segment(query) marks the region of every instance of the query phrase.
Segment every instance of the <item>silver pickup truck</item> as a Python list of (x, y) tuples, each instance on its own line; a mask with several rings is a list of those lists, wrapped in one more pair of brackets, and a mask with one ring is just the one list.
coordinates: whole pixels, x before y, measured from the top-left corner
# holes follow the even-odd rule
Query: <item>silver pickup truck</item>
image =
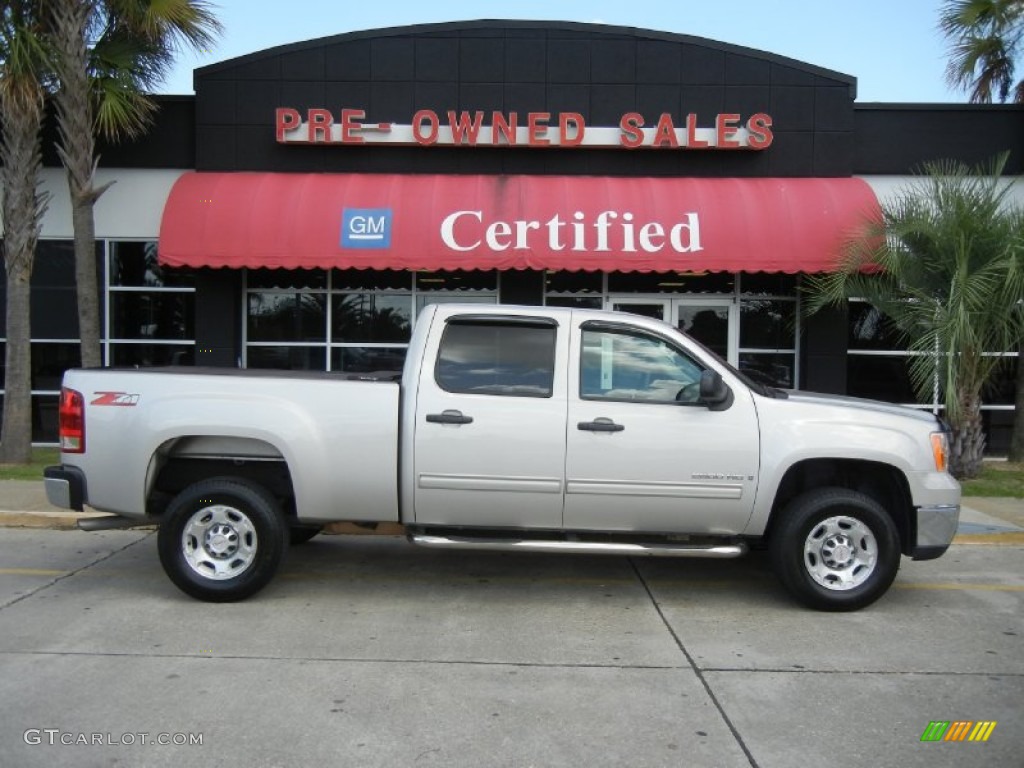
[(447, 304), (427, 307), (417, 320), (401, 377), (229, 370), (225, 369), (71, 370), (64, 377), (60, 408), (62, 463), (45, 471), (47, 496), (57, 506), (112, 512), (90, 528), (159, 524), (158, 551), (166, 573), (183, 592), (206, 601), (245, 599), (269, 583), (287, 548), (337, 521), (401, 524), (411, 542), (432, 547), (723, 558), (740, 556), (753, 546), (767, 546), (778, 578), (799, 601), (821, 610), (854, 610), (884, 595), (895, 577), (902, 553), (918, 560), (938, 557), (948, 548), (958, 524), (960, 488), (946, 470), (947, 434), (933, 414), (885, 404), (773, 389), (753, 382), (670, 325), (630, 314), (557, 308)]

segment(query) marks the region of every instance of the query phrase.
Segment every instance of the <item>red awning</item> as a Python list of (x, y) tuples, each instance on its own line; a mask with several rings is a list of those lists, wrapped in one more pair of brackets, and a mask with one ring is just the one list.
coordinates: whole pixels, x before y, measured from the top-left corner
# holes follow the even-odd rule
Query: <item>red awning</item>
[(213, 267), (455, 269), (527, 269), (629, 271), (747, 271), (818, 272), (833, 269), (840, 245), (868, 217), (879, 216), (878, 200), (865, 181), (849, 178), (632, 178), (541, 176), (235, 173), (189, 172), (176, 181), (166, 205), (160, 231), (159, 261), (170, 266)]

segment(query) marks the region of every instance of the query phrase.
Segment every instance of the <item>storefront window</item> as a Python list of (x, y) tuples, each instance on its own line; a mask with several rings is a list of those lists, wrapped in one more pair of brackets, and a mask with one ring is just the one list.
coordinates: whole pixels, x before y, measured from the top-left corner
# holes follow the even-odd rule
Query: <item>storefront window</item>
[(292, 370), (326, 370), (326, 350), (322, 347), (317, 347), (294, 345), (288, 346), (250, 346), (247, 351), (247, 367), (252, 368)]
[(545, 273), (545, 296), (544, 301), (547, 306), (569, 307), (584, 309), (601, 309), (604, 303), (604, 274), (597, 272), (550, 271)]
[(739, 308), (739, 349), (738, 367), (751, 378), (766, 385), (786, 389), (797, 388), (799, 381), (798, 367), (799, 311), (797, 296), (798, 285), (797, 276), (779, 273), (745, 273), (739, 276), (740, 303)]
[(730, 273), (677, 272), (669, 273), (611, 272), (608, 276), (608, 290), (610, 294), (631, 293), (674, 293), (731, 294), (736, 290), (735, 275)]
[(875, 351), (906, 351), (906, 346), (899, 338), (895, 330), (881, 312), (872, 306), (862, 301), (850, 301), (848, 311), (848, 349), (852, 351), (870, 350)]
[(412, 295), (379, 295), (371, 293), (339, 294), (334, 297), (332, 317), (332, 339), (338, 342), (390, 342), (407, 343), (410, 337), (412, 321)]
[(430, 303), (463, 302), (497, 303), (499, 274), (494, 271), (461, 271), (413, 272), (398, 270), (338, 270), (250, 270), (247, 274), (246, 367), (322, 370), (349, 373), (376, 373), (401, 371), (417, 313)]
[(852, 396), (913, 405), (917, 400), (909, 376), (906, 356), (902, 354), (880, 355), (856, 355), (851, 352), (847, 362), (847, 393)]
[(195, 361), (195, 300), (194, 273), (187, 269), (167, 268), (159, 263), (157, 243), (153, 241), (113, 241), (108, 244), (106, 280), (107, 289), (105, 330), (106, 344), (106, 364), (113, 366), (140, 366), (193, 365)]
[(283, 293), (261, 291), (248, 293), (248, 340), (253, 341), (326, 341), (326, 294), (297, 292)]
[(194, 338), (194, 293), (161, 293), (157, 294), (112, 292), (110, 298), (110, 328), (112, 337), (121, 340), (182, 340)]

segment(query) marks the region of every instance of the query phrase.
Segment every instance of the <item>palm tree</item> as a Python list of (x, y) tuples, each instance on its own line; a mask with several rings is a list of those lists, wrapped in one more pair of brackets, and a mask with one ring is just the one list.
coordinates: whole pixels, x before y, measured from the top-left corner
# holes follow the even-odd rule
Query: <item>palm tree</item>
[[(1024, 104), (1024, 78), (1014, 84), (1015, 66), (1024, 56), (1024, 0), (957, 0), (945, 3), (940, 13), (940, 28), (951, 43), (950, 60), (947, 66), (947, 81), (954, 86), (970, 91), (970, 101), (977, 103), (992, 103), (995, 90), (999, 101), (1005, 102), (1012, 93), (1013, 101)], [(1018, 341), (1015, 418), (1009, 453), (1010, 461), (1024, 462), (1024, 337)]]
[(1024, 330), (1024, 314), (1021, 303), (1024, 292), (1024, 209), (1011, 207), (1006, 197), (1012, 183), (999, 179), (1006, 160), (1005, 155), (984, 167), (972, 168), (953, 162), (926, 163), (923, 175), (882, 204), (882, 220), (869, 222), (863, 235), (850, 242), (837, 272), (811, 278), (808, 282), (810, 312), (856, 297), (865, 299), (884, 314), (908, 346), (911, 379), (922, 400), (930, 400), (938, 383), (946, 418), (953, 430), (950, 467), (959, 478), (975, 477), (980, 470), (985, 441), (980, 412), (982, 388), (1003, 359), (990, 353), (1014, 349)]
[(1024, 0), (949, 0), (940, 11), (940, 28), (950, 42), (950, 58), (946, 71), (946, 79), (952, 86), (970, 91), (970, 101), (976, 103), (989, 103), (996, 99), (1004, 103), (1012, 92), (1014, 102), (1024, 102), (1024, 78), (1014, 83), (1016, 64), (1024, 54)]
[(5, 3), (0, 20), (0, 174), (3, 191), (2, 217), (4, 226), (3, 253), (6, 276), (6, 337), (3, 418), (0, 434), (0, 463), (27, 463), (31, 457), (30, 281), (41, 221), (47, 203), (46, 196), (39, 192), (38, 181), (42, 161), (41, 130), (44, 111), (44, 79), (46, 58), (39, 27), (42, 11), (41, 2), (30, 1)]
[(97, 187), (94, 182), (96, 164), (95, 135), (97, 131), (113, 141), (136, 136), (149, 124), (156, 107), (147, 94), (162, 78), (181, 45), (201, 49), (210, 45), (221, 29), (207, 3), (200, 0), (51, 0), (56, 69), (59, 82), (56, 99), (60, 146), (58, 150), (67, 172), (72, 205), (79, 321), (83, 367), (102, 365), (100, 348), (99, 295), (95, 257), (94, 204), (109, 185)]

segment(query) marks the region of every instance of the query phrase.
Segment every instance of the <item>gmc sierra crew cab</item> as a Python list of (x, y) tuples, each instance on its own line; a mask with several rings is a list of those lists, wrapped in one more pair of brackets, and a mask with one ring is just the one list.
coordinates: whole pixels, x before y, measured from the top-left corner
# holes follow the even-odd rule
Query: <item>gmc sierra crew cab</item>
[(49, 501), (72, 510), (89, 506), (112, 516), (93, 519), (88, 528), (157, 525), (159, 558), (170, 579), (187, 594), (206, 601), (232, 601), (253, 595), (271, 580), (287, 548), (337, 521), (401, 524), (410, 541), (428, 547), (717, 558), (738, 557), (754, 546), (767, 548), (779, 580), (801, 603), (822, 610), (855, 610), (880, 598), (894, 580), (902, 555), (926, 560), (945, 552), (958, 526), (960, 487), (946, 470), (947, 433), (934, 414), (882, 403), (775, 389), (753, 382), (695, 341), (661, 321), (623, 313), (563, 308), (444, 304), (427, 307), (417, 320), (401, 376), (187, 368), (70, 370), (64, 378), (59, 411), (62, 464), (44, 471)]

